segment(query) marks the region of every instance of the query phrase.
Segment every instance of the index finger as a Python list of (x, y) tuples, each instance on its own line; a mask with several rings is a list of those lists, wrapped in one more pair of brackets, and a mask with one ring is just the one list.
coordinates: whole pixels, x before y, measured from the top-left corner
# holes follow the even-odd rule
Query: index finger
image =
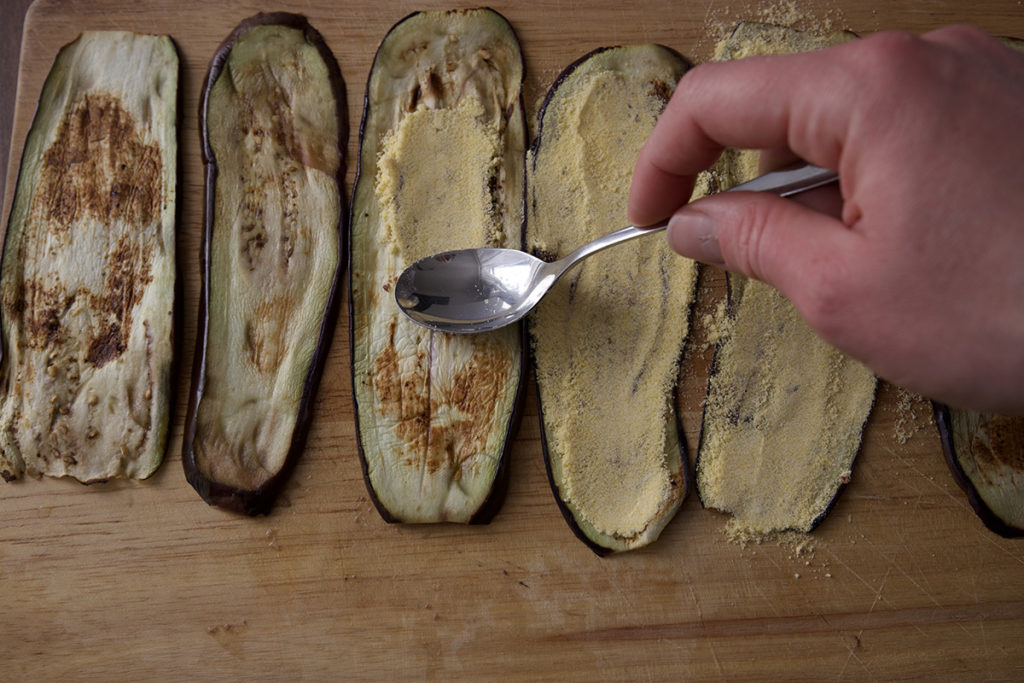
[(648, 225), (665, 218), (688, 201), (696, 175), (711, 165), (726, 146), (748, 149), (789, 149), (809, 162), (836, 169), (849, 115), (849, 89), (836, 90), (836, 80), (843, 81), (833, 56), (846, 45), (810, 53), (761, 57), (700, 65), (684, 76), (637, 159), (629, 199), (629, 217), (636, 225)]

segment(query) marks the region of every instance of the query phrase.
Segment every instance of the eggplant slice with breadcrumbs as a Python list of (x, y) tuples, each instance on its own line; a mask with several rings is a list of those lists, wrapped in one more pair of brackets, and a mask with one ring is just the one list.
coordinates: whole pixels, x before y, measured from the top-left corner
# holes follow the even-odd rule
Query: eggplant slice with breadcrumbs
[(201, 262), (202, 286), (192, 384), (182, 458), (188, 481), (208, 503), (249, 515), (267, 513), (305, 445), (316, 391), (335, 324), (344, 219), (344, 153), (348, 135), (344, 85), (336, 60), (318, 32), (302, 16), (279, 13), (258, 15), (242, 22), (215, 53), (201, 94), (200, 129), (207, 180)]
[[(729, 274), (728, 318), (714, 357), (706, 396), (696, 468), (697, 492), (704, 506), (731, 514), (726, 533), (739, 542), (758, 541), (787, 531), (808, 532), (824, 519), (844, 485), (849, 482), (865, 424), (873, 405), (877, 381), (869, 369), (824, 343), (800, 317), (791, 303), (773, 288), (761, 282)], [(716, 60), (819, 49), (856, 38), (847, 32), (822, 36), (774, 25), (743, 23), (717, 49)], [(719, 188), (724, 189), (758, 175), (757, 151), (727, 150), (716, 169)]]
[(29, 476), (71, 477), (87, 483), (120, 477), (145, 478), (154, 472), (163, 459), (172, 407), (171, 370), (174, 358), (173, 331), (176, 281), (175, 242), (179, 63), (176, 48), (168, 37), (113, 31), (89, 31), (61, 49), (46, 80), (25, 145), (4, 246), (0, 285), (3, 350), (0, 378), (3, 394), (0, 409), (0, 473), (6, 481)]
[(350, 328), (353, 387), (360, 455), (367, 488), (381, 516), (389, 522), (424, 523), (438, 522), (479, 523), (489, 522), (502, 502), (507, 479), (507, 455), (519, 413), (524, 362), (521, 326), (475, 335), (448, 335), (419, 327), (401, 315), (394, 298), (394, 282), (405, 267), (433, 253), (466, 247), (521, 247), (526, 132), (522, 103), (523, 62), (517, 38), (508, 22), (495, 11), (483, 9), (415, 13), (396, 24), (382, 40), (369, 75), (361, 133), (359, 163), (352, 208), (350, 247)]
[[(539, 398), (544, 454), (551, 486), (566, 521), (579, 538), (598, 554), (638, 549), (654, 541), (678, 510), (687, 493), (689, 465), (677, 409), (675, 390), (695, 293), (697, 263), (674, 255), (663, 238), (639, 239), (595, 255), (561, 279), (528, 318)], [(547, 260), (560, 258), (582, 244), (628, 224), (625, 208), (632, 170), (642, 146), (688, 65), (679, 54), (660, 45), (642, 45), (597, 50), (567, 68), (551, 87), (543, 106), (530, 163), (526, 250)]]

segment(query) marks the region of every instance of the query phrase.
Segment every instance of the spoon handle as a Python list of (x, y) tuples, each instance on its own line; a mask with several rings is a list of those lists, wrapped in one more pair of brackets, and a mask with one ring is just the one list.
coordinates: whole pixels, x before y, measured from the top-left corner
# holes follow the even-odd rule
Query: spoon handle
[(643, 228), (629, 226), (604, 235), (582, 246), (551, 264), (557, 271), (558, 277), (580, 260), (614, 245), (638, 237), (663, 231), (667, 228), (668, 224), (664, 224)]
[(751, 180), (728, 189), (727, 192), (736, 191), (753, 191), (770, 192), (782, 197), (787, 197), (826, 185), (838, 180), (838, 174), (834, 171), (802, 162), (797, 164), (785, 167), (765, 174)]
[[(805, 163), (798, 164), (767, 173), (744, 183), (735, 186), (725, 191), (757, 191), (774, 193), (782, 197), (787, 197), (835, 182), (839, 175), (833, 171)], [(643, 228), (630, 226), (614, 231), (578, 248), (561, 259), (551, 264), (557, 271), (556, 279), (578, 261), (616, 244), (641, 236), (663, 231), (669, 226), (667, 222), (662, 224)]]

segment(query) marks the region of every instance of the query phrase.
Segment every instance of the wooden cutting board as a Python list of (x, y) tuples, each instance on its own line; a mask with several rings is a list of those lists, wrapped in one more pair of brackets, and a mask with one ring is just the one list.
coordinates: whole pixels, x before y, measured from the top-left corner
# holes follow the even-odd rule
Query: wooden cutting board
[[(946, 469), (926, 404), (883, 386), (853, 479), (828, 520), (803, 544), (732, 545), (722, 534), (725, 517), (702, 509), (693, 493), (655, 546), (600, 560), (572, 535), (556, 507), (544, 473), (533, 389), (513, 451), (510, 492), (503, 510), (489, 527), (397, 526), (384, 524), (367, 498), (357, 457), (348, 358), (347, 310), (343, 306), (317, 402), (307, 450), (272, 515), (250, 520), (206, 506), (185, 482), (179, 457), (188, 377), (183, 371), (167, 460), (151, 480), (86, 486), (66, 481), (29, 481), (0, 486), (0, 641), (4, 654), (1, 678), (384, 678), (580, 678), (589, 679), (768, 678), (1019, 677), (1024, 674), (1024, 541), (1002, 540), (982, 527)], [(365, 80), (377, 45), (390, 26), (413, 9), (401, 3), (376, 0), (240, 3), (39, 0), (26, 17), (4, 215), (6, 223), (20, 153), (41, 86), (58, 48), (86, 28), (170, 33), (178, 43), (183, 65), (182, 185), (179, 253), (183, 285), (180, 367), (189, 369), (194, 345), (202, 187), (196, 115), (198, 92), (211, 54), (237, 22), (259, 10), (289, 9), (306, 14), (337, 54), (347, 85), (352, 132), (348, 155), (354, 167)], [(597, 45), (662, 42), (698, 61), (707, 58), (716, 39), (738, 18), (786, 21), (806, 12), (816, 27), (923, 30), (966, 20), (995, 33), (1024, 36), (1024, 13), (1018, 1), (800, 3), (768, 6), (703, 2), (495, 3), (520, 34), (527, 59), (526, 101), (529, 113), (561, 68)], [(684, 366), (683, 416), (691, 448), (696, 442), (709, 350), (700, 350), (701, 316), (722, 294), (721, 273), (706, 271), (695, 326), (698, 339)]]

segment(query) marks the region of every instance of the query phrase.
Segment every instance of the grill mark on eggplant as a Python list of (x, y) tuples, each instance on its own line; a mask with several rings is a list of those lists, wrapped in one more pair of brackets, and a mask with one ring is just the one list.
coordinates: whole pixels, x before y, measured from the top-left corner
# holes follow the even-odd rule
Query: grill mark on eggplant
[[(93, 92), (76, 101), (44, 156), (39, 188), (33, 199), (32, 216), (37, 219), (30, 224), (41, 228), (24, 233), (20, 249), (26, 277), (15, 308), (23, 317), (26, 346), (38, 350), (63, 345), (69, 338), (82, 339), (83, 351), (57, 351), (69, 364), (87, 364), (99, 369), (122, 354), (128, 346), (134, 312), (147, 285), (152, 281), (151, 266), (157, 225), (154, 221), (161, 208), (162, 163), (159, 146), (144, 143), (131, 114), (122, 108), (117, 96)], [(54, 272), (46, 270), (47, 256), (56, 257), (55, 248), (46, 245), (54, 243), (68, 249), (71, 245), (70, 228), (88, 218), (112, 225), (120, 223), (145, 226), (143, 231), (120, 232), (114, 245), (104, 257), (105, 288), (97, 292), (83, 287), (70, 292)], [(76, 395), (81, 369), (60, 372), (63, 379), (71, 384), (69, 394)], [(67, 408), (61, 401), (58, 410)]]
[(250, 99), (237, 80), (244, 75), (227, 68), (226, 78), (236, 94), (241, 97), (245, 112), (240, 118), (247, 120), (242, 128), (243, 134), (250, 138), (254, 152), (261, 152), (264, 138), (271, 137), (277, 151), (284, 150), (287, 155), (303, 166), (319, 170), (329, 175), (336, 175), (340, 163), (336, 157), (323, 154), (321, 149), (303, 144), (304, 136), (296, 131), (291, 99), (285, 86), (281, 82), (274, 67), (278, 67), (283, 71), (295, 71), (300, 81), (305, 73), (303, 63), (297, 60), (287, 59), (276, 65), (265, 63), (256, 66), (258, 73), (244, 74), (246, 78), (258, 79), (266, 86), (261, 93), (263, 99), (257, 104)]
[[(418, 372), (401, 371), (399, 354), (394, 343), (396, 320), (390, 324), (390, 343), (375, 359), (371, 381), (379, 401), (378, 411), (381, 416), (395, 421), (394, 433), (406, 446), (405, 462), (409, 466), (421, 468), (426, 475), (446, 469), (452, 470), (456, 479), (460, 477), (463, 464), (478, 454), (485, 444), (488, 434), (486, 420), (493, 409), (493, 396), (510, 378), (512, 364), (496, 343), (483, 342), (473, 353), (468, 363), (455, 374), (450, 389), (435, 392), (438, 384), (430, 379), (430, 370), (433, 366), (435, 336), (432, 332), (427, 355), (420, 351), (415, 358)], [(446, 406), (455, 407), (464, 416), (438, 425), (433, 418)]]
[[(44, 157), (39, 189), (33, 199), (33, 225), (41, 229), (24, 233), (20, 247), (26, 276), (23, 298), (16, 304), (24, 319), (28, 347), (40, 349), (59, 343), (68, 336), (61, 332), (75, 300), (87, 303), (89, 311), (83, 319), (76, 310), (75, 337), (85, 332), (89, 339), (84, 360), (98, 369), (124, 352), (131, 332), (133, 313), (151, 277), (152, 248), (157, 226), (154, 220), (161, 210), (162, 161), (159, 146), (144, 143), (131, 114), (122, 108), (117, 96), (93, 92), (75, 102)], [(70, 227), (88, 218), (110, 224), (144, 225), (144, 231), (122, 232), (104, 258), (105, 289), (97, 293), (84, 288), (71, 292), (45, 270), (46, 256), (56, 257), (55, 245), (70, 247)]]
[[(427, 433), (429, 422), (429, 391), (430, 383), (423, 372), (401, 372), (398, 352), (394, 344), (390, 344), (376, 357), (371, 381), (380, 402), (378, 410), (382, 417), (390, 418), (396, 421), (394, 432), (410, 448), (425, 453)], [(417, 370), (422, 370), (423, 356), (418, 356)], [(413, 455), (410, 463), (421, 460)], [(426, 387), (426, 392), (419, 390)]]
[(431, 415), (435, 414), (441, 406), (453, 406), (466, 416), (442, 427), (431, 424), (428, 442), (427, 472), (433, 473), (447, 467), (453, 470), (456, 480), (460, 477), (463, 464), (480, 452), (487, 440), (487, 420), (492, 410), (493, 397), (509, 379), (511, 367), (508, 357), (497, 344), (485, 342), (475, 349), (470, 361), (461, 371), (457, 372), (450, 388), (439, 396), (428, 394)]
[(142, 141), (132, 115), (122, 107), (118, 96), (106, 93), (89, 93), (76, 101), (44, 157), (42, 176), (33, 211), (36, 216), (44, 217), (50, 230), (69, 239), (66, 233), (73, 224), (88, 216), (105, 221), (150, 225), (161, 209), (160, 181), (162, 174), (160, 148)]
[[(980, 466), (991, 468), (1004, 467), (1017, 470), (1024, 470), (1024, 420), (1014, 417), (990, 414), (985, 414), (980, 417), (977, 431), (970, 436), (971, 449)], [(991, 484), (992, 479), (988, 477)]]
[(132, 326), (132, 313), (139, 304), (145, 287), (151, 282), (152, 242), (148, 240), (142, 242), (130, 235), (122, 234), (113, 250), (106, 256), (106, 291), (101, 295), (90, 296), (92, 308), (103, 320), (101, 327), (106, 328), (92, 339), (87, 357), (88, 362), (98, 368), (120, 355), (127, 348)]
[(659, 99), (666, 105), (671, 97), (673, 90), (672, 86), (659, 79), (651, 80), (651, 88), (650, 95)]

